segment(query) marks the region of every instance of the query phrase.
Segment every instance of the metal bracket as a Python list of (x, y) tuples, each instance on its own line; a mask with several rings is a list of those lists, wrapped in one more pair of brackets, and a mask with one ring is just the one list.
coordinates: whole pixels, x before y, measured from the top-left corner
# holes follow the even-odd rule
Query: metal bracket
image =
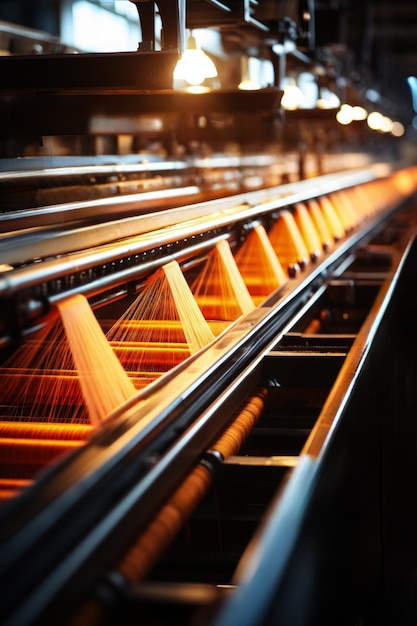
[(160, 44), (162, 49), (176, 49), (182, 52), (185, 48), (185, 0), (159, 0), (155, 2), (152, 0), (129, 0), (136, 5), (140, 21), (143, 41), (139, 42), (138, 50), (155, 50), (157, 41), (155, 29), (155, 19), (158, 11), (162, 23), (161, 40)]

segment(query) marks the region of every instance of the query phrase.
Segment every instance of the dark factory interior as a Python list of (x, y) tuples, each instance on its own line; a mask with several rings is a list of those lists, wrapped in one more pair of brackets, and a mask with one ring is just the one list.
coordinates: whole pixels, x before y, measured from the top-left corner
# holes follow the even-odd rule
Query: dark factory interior
[(417, 2), (402, 0), (4, 0), (0, 6), (0, 624), (14, 626), (416, 626), (417, 615)]

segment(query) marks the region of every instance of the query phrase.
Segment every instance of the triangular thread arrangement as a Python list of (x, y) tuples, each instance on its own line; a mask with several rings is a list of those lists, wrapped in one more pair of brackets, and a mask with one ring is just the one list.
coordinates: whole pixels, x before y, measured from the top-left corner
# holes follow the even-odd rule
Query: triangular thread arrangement
[(82, 393), (71, 352), (61, 320), (58, 316), (51, 324), (40, 329), (20, 347), (16, 351), (0, 368), (0, 382), (2, 391), (1, 404), (1, 419), (15, 420), (68, 423), (72, 422), (85, 423), (89, 420), (84, 404)]
[(303, 267), (307, 266), (309, 262), (309, 253), (307, 247), (298, 227), (293, 214), (288, 210), (283, 210), (280, 214), (268, 234), (272, 245), (285, 271), (290, 275), (293, 273), (294, 268)]
[(207, 323), (192, 293), (178, 264), (174, 261), (162, 267), (171, 289), (185, 336), (189, 347), (192, 354), (197, 352), (213, 340), (214, 336)]
[(313, 199), (308, 201), (308, 207), (309, 213), (319, 235), (322, 246), (325, 251), (331, 250), (334, 245), (334, 238), (324, 217), (320, 206), (317, 200)]
[(253, 229), (235, 256), (236, 263), (249, 292), (254, 299), (259, 300), (263, 297), (267, 296), (287, 282), (288, 278), (284, 271), (278, 258), (273, 248), (263, 225), (258, 224)]
[(135, 394), (136, 390), (106, 338), (86, 298), (80, 295), (75, 295), (62, 302), (58, 306), (79, 379), (91, 423), (96, 426), (101, 422), (115, 409)]
[(60, 316), (49, 325), (43, 328), (12, 355), (0, 369), (0, 380), (2, 384), (2, 395), (1, 418), (29, 421), (68, 423), (90, 423), (95, 427), (106, 418), (114, 409), (132, 396), (137, 391), (108, 342), (86, 298), (81, 295), (75, 295), (67, 298), (57, 305)]
[(342, 239), (345, 235), (345, 229), (333, 205), (327, 196), (322, 196), (319, 200), (319, 204), (320, 206), (329, 229), (333, 237), (336, 242)]
[(215, 248), (211, 252), (203, 269), (192, 285), (191, 289), (205, 318), (209, 320), (224, 320), (233, 321), (242, 315), (246, 315), (255, 309), (255, 304), (240, 273), (229, 244), (225, 239), (216, 244)]
[(305, 204), (303, 203), (297, 203), (294, 208), (294, 217), (300, 232), (306, 244), (310, 257), (310, 259), (314, 261), (320, 258), (323, 250), (323, 247), (314, 222)]
[(110, 329), (106, 336), (127, 371), (134, 373), (139, 377), (167, 371), (188, 357), (209, 344), (215, 336), (204, 317), (177, 262), (173, 261), (159, 268), (148, 280), (143, 289), (121, 317)]

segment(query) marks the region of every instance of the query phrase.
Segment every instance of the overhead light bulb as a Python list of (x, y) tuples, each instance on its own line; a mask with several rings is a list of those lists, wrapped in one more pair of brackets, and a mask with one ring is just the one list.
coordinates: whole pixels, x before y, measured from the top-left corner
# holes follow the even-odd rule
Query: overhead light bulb
[(339, 110), (336, 115), (336, 120), (342, 125), (348, 125), (352, 122), (354, 118), (353, 113), (353, 108), (350, 104), (345, 103), (343, 104), (342, 104)]
[(245, 91), (253, 91), (261, 89), (259, 83), (249, 79), (244, 79), (240, 83), (239, 82), (238, 89)]
[(392, 119), (387, 116), (383, 116), (381, 128), (381, 130), (383, 133), (387, 133), (391, 132), (393, 124)]
[(405, 128), (401, 122), (395, 121), (397, 122), (393, 122), (391, 132), (394, 136), (399, 137), (403, 136), (405, 132)]
[(242, 77), (241, 81), (238, 86), (238, 89), (246, 91), (256, 90), (260, 90), (260, 84), (256, 81), (252, 79), (250, 75), (249, 58), (244, 55), (241, 59), (241, 73)]
[(200, 85), (207, 78), (213, 78), (217, 76), (217, 71), (215, 65), (205, 52), (197, 47), (196, 41), (194, 37), (190, 34), (187, 44), (187, 48), (178, 62), (174, 71), (174, 80), (183, 80), (192, 85)]
[(369, 114), (367, 121), (369, 127), (373, 130), (377, 130), (381, 131), (383, 126), (383, 115), (376, 111), (374, 111)]
[(321, 109), (336, 109), (340, 107), (340, 100), (338, 96), (334, 92), (330, 91), (327, 87), (322, 87), (320, 90), (320, 97), (317, 101), (317, 107)]
[(304, 96), (300, 88), (295, 84), (295, 80), (290, 78), (286, 78), (285, 81), (284, 92), (281, 101), (281, 106), (286, 110), (294, 110), (298, 109), (303, 104)]
[(366, 109), (363, 107), (358, 105), (354, 105), (352, 111), (352, 117), (354, 121), (361, 121), (366, 120), (368, 114)]

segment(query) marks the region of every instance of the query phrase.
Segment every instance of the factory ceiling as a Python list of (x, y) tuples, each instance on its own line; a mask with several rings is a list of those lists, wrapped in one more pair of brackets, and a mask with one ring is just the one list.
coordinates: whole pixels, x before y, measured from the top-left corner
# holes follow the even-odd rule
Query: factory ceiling
[[(417, 75), (417, 0), (240, 0), (186, 0), (187, 21), (193, 26), (207, 27), (225, 24), (225, 15), (246, 14), (270, 25), (287, 15), (300, 17), (304, 11), (314, 9), (314, 30), (307, 55), (314, 60), (331, 61), (335, 74), (346, 78), (351, 86), (361, 95), (370, 91), (379, 101), (375, 104), (400, 117), (409, 125), (415, 115), (412, 92), (406, 78)], [(42, 16), (46, 31), (50, 22), (56, 23), (60, 7), (69, 5), (72, 0), (28, 0), (28, 2), (1, 2), (0, 19), (14, 21), (39, 28)], [(251, 31), (246, 30), (240, 42), (246, 37), (250, 41)], [(100, 4), (109, 7), (115, 3), (108, 1)], [(60, 35), (55, 26), (56, 32), (50, 31), (53, 35)]]
[[(369, 90), (378, 100), (377, 105), (388, 113), (402, 117), (404, 121), (410, 123), (414, 115), (411, 91), (407, 81), (408, 76), (417, 74), (417, 4), (415, 0), (267, 0), (233, 2), (229, 0), (187, 0), (187, 25), (194, 27), (214, 27), (222, 30), (228, 51), (233, 51), (233, 45), (247, 51), (253, 43), (253, 32), (244, 25), (233, 32), (237, 16), (246, 10), (247, 24), (259, 25), (258, 34), (267, 42), (270, 34), (275, 35), (281, 31), (291, 38), (294, 33), (287, 23), (295, 20), (298, 30), (297, 48), (304, 60), (321, 61), (331, 74), (339, 78), (346, 78), (349, 85), (362, 96)], [(297, 62), (288, 57), (288, 62), (293, 70)], [(306, 14), (313, 15), (309, 23), (303, 18)], [(281, 27), (286, 21), (287, 31)], [(262, 24), (267, 26), (266, 32), (262, 30)]]
[(372, 87), (381, 95), (384, 102), (400, 110), (402, 114), (412, 119), (414, 114), (411, 90), (407, 81), (408, 76), (417, 76), (417, 3), (413, 0), (342, 0), (338, 2), (321, 0), (316, 2), (316, 45), (323, 43), (335, 44), (340, 43), (346, 47), (347, 55), (346, 63), (351, 80), (361, 88)]

